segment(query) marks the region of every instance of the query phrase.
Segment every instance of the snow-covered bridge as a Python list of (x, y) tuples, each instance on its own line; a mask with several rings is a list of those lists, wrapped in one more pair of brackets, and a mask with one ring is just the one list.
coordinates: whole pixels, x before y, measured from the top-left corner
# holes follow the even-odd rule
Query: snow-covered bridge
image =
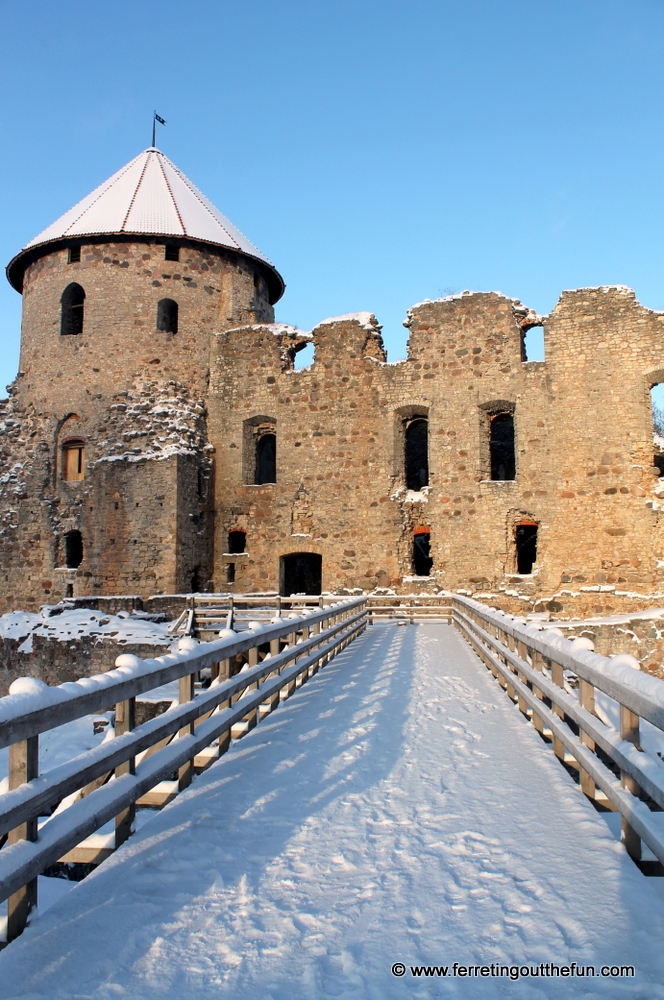
[[(91, 876), (69, 891), (0, 955), (0, 982), (6, 999), (176, 1000), (233, 997), (290, 1000), (294, 998), (509, 997), (664, 997), (661, 972), (664, 908), (660, 879), (643, 877), (604, 816), (598, 812), (453, 626), (377, 624), (359, 637), (167, 807), (154, 816)], [(595, 978), (555, 973), (571, 964), (595, 968)], [(517, 965), (537, 973), (517, 983), (500, 969)], [(417, 975), (421, 966), (448, 966), (447, 977)], [(614, 979), (600, 976), (603, 967), (635, 967)], [(455, 962), (470, 974), (452, 976)]]

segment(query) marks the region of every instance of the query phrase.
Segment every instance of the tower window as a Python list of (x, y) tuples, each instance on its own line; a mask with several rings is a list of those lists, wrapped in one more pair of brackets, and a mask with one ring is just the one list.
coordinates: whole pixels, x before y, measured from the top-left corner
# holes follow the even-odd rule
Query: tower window
[(430, 575), (431, 568), (433, 564), (433, 560), (430, 555), (430, 534), (429, 529), (420, 528), (415, 531), (413, 535), (413, 570), (415, 575), (427, 577)]
[(405, 428), (405, 467), (406, 489), (417, 491), (428, 485), (429, 479), (428, 456), (428, 421), (426, 417), (419, 416), (407, 421)]
[(512, 414), (507, 412), (503, 412), (493, 415), (490, 419), (490, 445), (491, 479), (499, 481), (515, 480), (515, 447), (514, 418)]
[(61, 298), (61, 335), (79, 335), (83, 332), (85, 291), (78, 283), (70, 283), (65, 289)]
[(528, 575), (532, 574), (533, 569), (537, 556), (537, 543), (538, 525), (532, 521), (524, 521), (516, 525), (515, 534), (515, 538), (517, 574)]
[(80, 262), (81, 256), (81, 247), (69, 247), (68, 252), (68, 263), (73, 263)]
[(83, 546), (81, 533), (77, 530), (73, 530), (66, 533), (64, 537), (65, 549), (65, 563), (68, 568), (78, 568), (82, 562), (83, 556)]
[(226, 567), (226, 571), (227, 583), (231, 584), (235, 582), (235, 576), (236, 570), (235, 563), (228, 563)]
[(178, 246), (170, 245), (166, 245), (165, 250), (164, 259), (170, 261), (179, 261), (180, 257), (180, 249)]
[(84, 442), (79, 440), (66, 442), (63, 447), (63, 479), (67, 481), (82, 481), (85, 477), (85, 465)]
[(246, 548), (246, 533), (241, 530), (228, 531), (228, 552), (231, 554), (240, 554), (245, 552)]
[(178, 305), (174, 300), (168, 299), (163, 299), (158, 302), (157, 313), (157, 330), (174, 334), (178, 332)]
[(258, 485), (276, 483), (276, 435), (273, 433), (265, 433), (256, 438), (256, 460), (255, 483)]

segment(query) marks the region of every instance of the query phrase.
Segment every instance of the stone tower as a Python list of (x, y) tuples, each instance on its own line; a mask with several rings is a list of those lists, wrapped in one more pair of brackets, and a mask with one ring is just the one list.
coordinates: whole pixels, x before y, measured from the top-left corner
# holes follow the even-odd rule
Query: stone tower
[(212, 448), (207, 443), (204, 403), (208, 385), (210, 333), (254, 323), (269, 323), (285, 285), (274, 267), (158, 149), (149, 147), (26, 245), (7, 267), (8, 280), (24, 296), (19, 376), (4, 407), (5, 494), (0, 525), (4, 605), (56, 599), (66, 595), (203, 588), (211, 577), (210, 514), (213, 502)]

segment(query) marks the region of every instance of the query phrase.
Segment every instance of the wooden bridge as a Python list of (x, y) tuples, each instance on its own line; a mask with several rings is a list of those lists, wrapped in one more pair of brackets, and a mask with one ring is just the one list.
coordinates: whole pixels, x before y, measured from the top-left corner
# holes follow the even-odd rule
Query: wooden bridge
[[(360, 635), (373, 621), (435, 619), (452, 622), (524, 717), (529, 720), (563, 766), (577, 778), (581, 792), (599, 807), (620, 813), (625, 849), (646, 873), (656, 874), (664, 862), (664, 830), (656, 815), (664, 809), (664, 776), (657, 741), (664, 728), (664, 683), (639, 671), (632, 656), (607, 658), (594, 653), (587, 639), (567, 640), (553, 629), (520, 621), (459, 595), (413, 605), (410, 598), (309, 599), (295, 610), (247, 598), (231, 607), (216, 606), (217, 619), (212, 626), (202, 601), (188, 625), (206, 633), (223, 624), (221, 637), (199, 644), (186, 635), (178, 641), (179, 649), (149, 661), (122, 654), (110, 672), (53, 688), (25, 678), (18, 683), (19, 691), (0, 700), (0, 746), (10, 748), (10, 790), (0, 797), (0, 885), (8, 906), (8, 941), (19, 936), (37, 899), (37, 875), (59, 860), (100, 860), (130, 837), (136, 804), (161, 805), (189, 785), (194, 775), (222, 755), (233, 738), (240, 738)], [(56, 727), (115, 705), (115, 735), (93, 750), (41, 774), (38, 765), (39, 736)], [(135, 705), (141, 695), (176, 679), (179, 685), (179, 703), (157, 717), (136, 726)], [(103, 850), (85, 847), (87, 838), (113, 818), (115, 823), (114, 842)], [(617, 725), (597, 715), (595, 701), (598, 692), (617, 706)], [(642, 842), (656, 861), (641, 861)], [(233, 617), (237, 632), (227, 630), (230, 613)]]

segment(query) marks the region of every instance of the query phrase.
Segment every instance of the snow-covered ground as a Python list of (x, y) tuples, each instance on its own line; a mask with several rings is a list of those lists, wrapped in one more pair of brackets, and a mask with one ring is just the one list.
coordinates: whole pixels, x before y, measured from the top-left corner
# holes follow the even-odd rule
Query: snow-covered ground
[[(424, 623), (416, 626), (379, 625), (369, 630), (194, 783), (191, 789), (154, 817), (108, 862), (62, 897), (0, 956), (0, 978), (4, 1000), (293, 1000), (334, 997), (367, 1000), (414, 998), (633, 998), (663, 1000), (664, 900), (657, 879), (646, 879), (630, 861), (608, 827), (453, 628)], [(598, 978), (417, 978), (409, 966), (466, 965), (596, 965)], [(603, 965), (635, 965), (636, 978), (601, 979), (598, 970)], [(404, 977), (394, 977), (390, 968), (400, 961), (407, 967)]]
[(0, 616), (0, 637), (23, 639), (19, 652), (31, 653), (34, 634), (56, 641), (67, 642), (87, 637), (111, 640), (120, 645), (131, 643), (149, 643), (166, 646), (172, 642), (172, 637), (168, 633), (168, 623), (155, 623), (151, 616), (139, 611), (124, 612), (114, 615), (88, 609), (69, 607), (64, 601), (62, 605), (43, 605), (39, 613), (19, 611), (10, 612)]

